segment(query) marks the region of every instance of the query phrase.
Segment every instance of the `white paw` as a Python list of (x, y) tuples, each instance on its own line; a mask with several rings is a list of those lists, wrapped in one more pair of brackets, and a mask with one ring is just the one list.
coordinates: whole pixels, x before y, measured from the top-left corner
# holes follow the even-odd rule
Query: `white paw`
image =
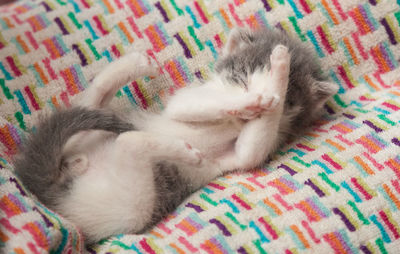
[(275, 94), (273, 95), (263, 95), (260, 104), (262, 108), (268, 111), (271, 111), (275, 109), (278, 105), (280, 101), (280, 96)]
[[(262, 96), (259, 94), (248, 94), (247, 98), (244, 98), (244, 103), (239, 107), (238, 108), (226, 111), (227, 114), (241, 119), (248, 120), (253, 119), (259, 116), (262, 111), (264, 110), (261, 106)], [(239, 102), (238, 105), (240, 105)]]
[(279, 44), (273, 49), (271, 56), (275, 59), (283, 58), (287, 58), (287, 56), (289, 56), (288, 48), (286, 46)]
[(287, 47), (279, 44), (273, 50), (270, 57), (271, 63), (271, 70), (272, 72), (277, 71), (287, 71), (289, 70), (290, 60), (290, 54)]
[(143, 71), (143, 75), (148, 76), (157, 76), (159, 73), (159, 68), (157, 64), (151, 57), (135, 51), (134, 51), (127, 54), (126, 57), (130, 59), (131, 65), (135, 68), (139, 68)]
[(203, 159), (203, 155), (202, 154), (197, 148), (193, 148), (190, 144), (184, 141), (182, 141), (182, 145), (183, 145), (186, 152), (187, 158), (188, 159), (186, 162), (192, 165), (197, 165), (201, 163)]

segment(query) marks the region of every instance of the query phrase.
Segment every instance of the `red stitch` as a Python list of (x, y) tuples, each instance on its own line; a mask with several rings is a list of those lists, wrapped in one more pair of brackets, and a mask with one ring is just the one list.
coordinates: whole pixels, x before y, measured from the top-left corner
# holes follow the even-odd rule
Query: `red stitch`
[(232, 16), (236, 22), (239, 27), (243, 27), (244, 25), (243, 23), (238, 16), (235, 11), (234, 6), (235, 5), (229, 4), (229, 9)]
[(194, 4), (195, 7), (204, 23), (207, 24), (209, 23), (209, 21), (206, 16), (202, 9), (197, 1), (195, 1)]

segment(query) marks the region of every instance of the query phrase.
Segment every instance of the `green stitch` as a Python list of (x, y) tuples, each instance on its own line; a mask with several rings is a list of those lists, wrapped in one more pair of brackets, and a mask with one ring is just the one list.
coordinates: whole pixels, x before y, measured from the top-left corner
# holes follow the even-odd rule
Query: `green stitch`
[(79, 29), (83, 28), (82, 27), (82, 26), (78, 21), (75, 16), (73, 12), (70, 12), (67, 14), (68, 16), (76, 27)]
[(400, 11), (395, 13), (394, 14), (394, 15), (396, 18), (399, 25), (400, 27)]
[(89, 38), (85, 40), (85, 41), (94, 55), (96, 60), (97, 60), (101, 59), (101, 55), (97, 52), (96, 48), (92, 45), (92, 40)]
[(180, 16), (184, 14), (183, 10), (178, 7), (175, 1), (176, 0), (170, 0), (171, 3), (174, 8), (178, 14)]
[(56, 250), (52, 250), (51, 249), (50, 254), (59, 254), (63, 253), (65, 249), (64, 249), (67, 243), (68, 237), (69, 232), (64, 228), (60, 228), (61, 234), (62, 232), (62, 237), (61, 242)]
[(301, 33), (301, 30), (298, 25), (295, 17), (291, 16), (289, 18), (288, 16), (290, 23), (291, 21), (291, 23), (297, 34), (302, 41), (306, 41), (307, 40), (305, 36)]
[(396, 123), (387, 118), (385, 115), (381, 114), (379, 114), (378, 117), (380, 119), (383, 121), (384, 121), (392, 126), (395, 126), (396, 124)]
[(217, 206), (218, 204), (218, 203), (209, 198), (206, 194), (202, 193), (201, 195), (200, 193), (200, 198), (201, 198), (207, 202), (214, 206)]
[(322, 172), (322, 173), (317, 174), (322, 178), (323, 182), (324, 181), (332, 188), (337, 192), (339, 191), (340, 187), (330, 180), (326, 174)]
[(379, 250), (380, 250), (382, 254), (386, 254), (388, 253), (384, 246), (384, 244), (381, 238), (377, 238), (375, 242), (379, 248)]
[(199, 39), (195, 33), (194, 30), (193, 26), (188, 26), (188, 30), (191, 37), (192, 35), (192, 37), (196, 43), (197, 47), (199, 47), (199, 49), (201, 52), (204, 48), (204, 46)]
[(62, 6), (66, 5), (66, 3), (61, 0), (55, 0)]
[(7, 99), (14, 99), (14, 97), (10, 92), (9, 88), (5, 85), (5, 81), (4, 79), (0, 79), (0, 85)]
[(336, 103), (343, 108), (347, 108), (347, 106), (344, 101), (341, 100), (338, 94), (335, 94), (333, 97)]
[(293, 156), (295, 157), (292, 157), (292, 161), (293, 160), (309, 168), (311, 165), (311, 164), (305, 162), (298, 157), (297, 156)]
[(23, 114), (21, 112), (17, 111), (15, 114), (15, 117), (17, 120), (21, 129), (26, 130), (26, 126), (23, 119)]
[(111, 242), (111, 246), (116, 245), (126, 250), (131, 250), (131, 248), (123, 243), (119, 241), (114, 240), (114, 241)]
[(229, 212), (226, 212), (225, 215), (227, 217), (230, 219), (237, 225), (242, 229), (240, 230), (244, 230), (248, 227), (247, 226), (242, 224), (238, 221), (236, 217)]
[(355, 203), (349, 200), (348, 203), (348, 205), (352, 207), (353, 211), (355, 211), (360, 221), (362, 221), (364, 225), (369, 225), (370, 223), (364, 216), (361, 212), (357, 207)]
[(260, 254), (267, 254), (267, 252), (263, 249), (261, 245), (261, 241), (260, 240), (257, 240), (253, 241), (253, 243), (256, 247), (258, 250)]

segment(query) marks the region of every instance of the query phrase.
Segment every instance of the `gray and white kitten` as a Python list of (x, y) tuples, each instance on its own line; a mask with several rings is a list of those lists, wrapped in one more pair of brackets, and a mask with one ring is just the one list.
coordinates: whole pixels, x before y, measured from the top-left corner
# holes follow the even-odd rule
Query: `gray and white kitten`
[(304, 130), (319, 114), (328, 97), (336, 92), (336, 88), (325, 80), (311, 53), (298, 42), (277, 31), (265, 30), (253, 32), (235, 29), (230, 35), (222, 56), (216, 66), (216, 72), (211, 79), (201, 84), (183, 88), (170, 97), (165, 110), (158, 114), (134, 112), (122, 120), (109, 110), (109, 103), (120, 88), (133, 79), (157, 75), (159, 69), (144, 56), (136, 52), (131, 53), (110, 64), (96, 77), (78, 104), (73, 108), (55, 113), (37, 126), (37, 132), (32, 134), (15, 162), (16, 173), (28, 189), (42, 202), (79, 226), (89, 244), (114, 234), (143, 232), (175, 208), (188, 195), (220, 175), (233, 170), (247, 170), (261, 165), (276, 148), (291, 135)]

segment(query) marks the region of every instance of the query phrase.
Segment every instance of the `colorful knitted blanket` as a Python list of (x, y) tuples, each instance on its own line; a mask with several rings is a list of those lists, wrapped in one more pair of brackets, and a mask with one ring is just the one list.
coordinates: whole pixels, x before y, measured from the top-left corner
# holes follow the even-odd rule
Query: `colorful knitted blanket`
[[(117, 252), (136, 253), (336, 253), (399, 253), (400, 245), (400, 70), (400, 2), (391, 0), (136, 0), (22, 0), (0, 7), (0, 253), (113, 253)], [(272, 161), (263, 167), (247, 173), (231, 174), (217, 179), (189, 197), (171, 214), (148, 233), (141, 235), (117, 235), (85, 249), (79, 229), (35, 200), (13, 173), (12, 159), (27, 132), (35, 128), (33, 120), (43, 111), (70, 105), (71, 100), (86, 88), (94, 76), (106, 65), (131, 50), (139, 50), (154, 58), (163, 70), (163, 74), (155, 80), (133, 81), (117, 93), (115, 102), (129, 108), (162, 109), (167, 95), (175, 90), (208, 77), (230, 30), (235, 26), (255, 28), (264, 26), (277, 28), (313, 47), (329, 77), (340, 87), (339, 92), (327, 103), (325, 116), (305, 135), (280, 149)]]

